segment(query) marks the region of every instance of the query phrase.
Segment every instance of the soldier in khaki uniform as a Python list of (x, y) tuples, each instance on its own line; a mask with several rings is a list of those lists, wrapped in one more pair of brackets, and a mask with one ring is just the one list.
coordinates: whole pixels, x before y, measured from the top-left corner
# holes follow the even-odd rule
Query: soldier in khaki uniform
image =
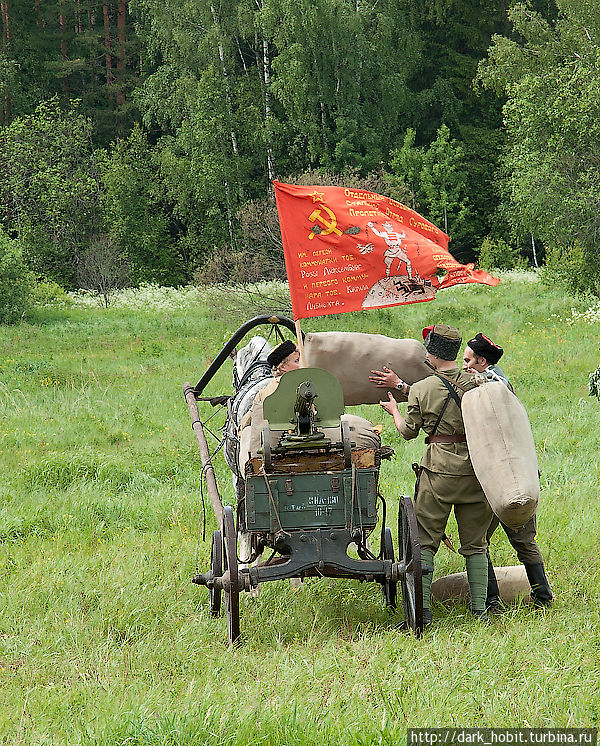
[[(385, 410), (392, 415), (397, 429), (405, 439), (416, 438), (421, 428), (427, 435), (427, 448), (422, 459), (415, 508), (421, 546), (422, 564), (432, 566), (452, 507), (457, 521), (461, 546), (459, 551), (465, 558), (471, 597), (471, 610), (476, 617), (487, 621), (485, 606), (488, 572), (486, 531), (493, 515), (471, 465), (460, 407), (450, 392), (449, 386), (460, 400), (465, 392), (474, 387), (473, 376), (458, 369), (455, 361), (461, 346), (461, 336), (456, 328), (445, 325), (434, 325), (423, 330), (427, 359), (436, 373), (410, 386), (406, 418), (402, 417), (395, 399), (389, 393), (389, 401), (380, 403)], [(423, 602), (425, 623), (431, 622), (430, 593), (432, 574), (423, 574)]]
[[(494, 515), (487, 532), (488, 545), (495, 530), (501, 524), (520, 562), (524, 565), (531, 588), (531, 598), (535, 607), (546, 607), (552, 604), (553, 596), (545, 571), (543, 558), (536, 541), (537, 524), (535, 515), (520, 529), (512, 529), (503, 523)], [(504, 352), (502, 348), (494, 343), (482, 333), (478, 334), (468, 342), (463, 355), (463, 370), (483, 375), (491, 380), (501, 381), (514, 393), (512, 385), (497, 364)], [(501, 610), (499, 590), (493, 566), (488, 551), (488, 588), (486, 605), (489, 611), (495, 613)]]

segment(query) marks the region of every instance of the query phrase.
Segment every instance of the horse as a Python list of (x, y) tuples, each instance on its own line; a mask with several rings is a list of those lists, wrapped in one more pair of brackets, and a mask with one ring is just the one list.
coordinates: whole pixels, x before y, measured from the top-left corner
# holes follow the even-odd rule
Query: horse
[[(250, 410), (257, 394), (273, 380), (271, 367), (267, 362), (267, 358), (273, 348), (264, 337), (258, 335), (253, 337), (248, 344), (237, 352), (235, 358), (232, 383), (235, 393), (229, 400), (224, 431), (225, 439), (223, 452), (225, 460), (231, 470), (237, 505), (245, 497), (244, 475), (239, 464), (240, 445), (239, 428), (244, 417)], [(253, 549), (251, 535), (241, 529), (238, 534), (240, 543), (241, 557), (248, 558), (252, 555)], [(243, 567), (248, 565), (242, 560), (239, 566)], [(255, 596), (259, 589), (254, 589), (251, 594)]]
[(225, 460), (233, 475), (233, 479), (236, 496), (238, 501), (244, 497), (244, 477), (239, 464), (239, 449), (240, 445), (239, 428), (243, 418), (250, 409), (258, 392), (268, 384), (273, 378), (271, 367), (267, 362), (267, 358), (273, 348), (265, 338), (257, 335), (253, 337), (248, 344), (236, 353), (233, 371), (233, 379), (232, 383), (235, 393), (229, 400), (227, 417), (224, 432), (225, 436), (224, 453)]

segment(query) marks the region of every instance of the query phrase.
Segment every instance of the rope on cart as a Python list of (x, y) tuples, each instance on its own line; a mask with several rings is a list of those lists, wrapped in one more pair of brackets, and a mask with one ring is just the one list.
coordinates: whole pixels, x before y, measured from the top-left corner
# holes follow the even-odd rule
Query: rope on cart
[(383, 559), (384, 552), (385, 538), (385, 532), (387, 517), (387, 506), (386, 502), (384, 498), (378, 490), (377, 493), (377, 497), (381, 500), (383, 508), (382, 513), (382, 522), (380, 544), (380, 550), (379, 554), (377, 558), (379, 560)]
[(263, 470), (263, 476), (265, 481), (271, 504), (273, 511), (279, 525), (280, 532), (288, 536), (292, 535), (288, 532), (283, 530), (280, 518), (276, 507), (271, 489), (266, 473)]

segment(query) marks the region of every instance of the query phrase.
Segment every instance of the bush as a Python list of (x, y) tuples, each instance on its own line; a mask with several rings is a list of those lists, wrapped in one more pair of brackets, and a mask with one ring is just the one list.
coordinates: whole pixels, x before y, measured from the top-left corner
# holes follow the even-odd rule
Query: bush
[(270, 252), (263, 247), (249, 248), (245, 251), (233, 250), (226, 246), (214, 250), (210, 257), (199, 271), (195, 275), (195, 282), (203, 285), (220, 284), (241, 285), (286, 278), (286, 274), (282, 247), (279, 252)]
[(34, 305), (45, 306), (71, 305), (71, 300), (69, 296), (62, 286), (52, 280), (42, 279), (35, 284), (32, 294), (32, 301)]
[(483, 241), (479, 251), (479, 257), (478, 262), (480, 267), (489, 270), (501, 270), (526, 269), (528, 265), (526, 259), (520, 253), (518, 249), (511, 246), (501, 238), (496, 239), (488, 236)]
[(15, 118), (0, 130), (0, 149), (2, 165), (0, 169), (0, 203), (3, 207), (4, 226), (21, 240), (28, 266), (36, 273), (73, 287), (76, 281), (76, 268), (80, 250), (97, 229), (97, 225), (102, 216), (97, 168), (91, 142), (92, 124), (90, 119), (77, 112), (76, 108), (63, 112), (56, 97), (49, 101), (40, 103), (33, 114)]
[(558, 285), (571, 293), (590, 293), (596, 296), (600, 296), (600, 260), (595, 251), (590, 251), (578, 243), (564, 248), (554, 248), (549, 251), (546, 263), (541, 272), (542, 280), (546, 285)]
[(0, 324), (13, 323), (21, 319), (31, 305), (34, 280), (32, 274), (27, 268), (24, 262), (20, 242), (10, 239), (0, 228)]
[(100, 295), (103, 299), (104, 306), (108, 308), (110, 296), (114, 291), (127, 287), (129, 283), (129, 276), (130, 270), (126, 259), (121, 251), (110, 237), (103, 235), (99, 235), (92, 238), (88, 247), (82, 254), (77, 273), (78, 281), (80, 288), (94, 292)]

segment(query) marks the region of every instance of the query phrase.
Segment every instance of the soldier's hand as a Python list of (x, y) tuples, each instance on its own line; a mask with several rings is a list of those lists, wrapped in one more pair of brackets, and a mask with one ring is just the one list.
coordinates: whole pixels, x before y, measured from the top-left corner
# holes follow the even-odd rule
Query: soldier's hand
[(393, 389), (396, 389), (401, 380), (393, 370), (387, 366), (383, 366), (383, 371), (376, 370), (372, 370), (369, 379), (371, 382), (380, 387), (385, 387)]
[(379, 402), (383, 409), (389, 414), (393, 416), (395, 412), (399, 412), (397, 403), (390, 391), (388, 394), (388, 401), (381, 401)]

